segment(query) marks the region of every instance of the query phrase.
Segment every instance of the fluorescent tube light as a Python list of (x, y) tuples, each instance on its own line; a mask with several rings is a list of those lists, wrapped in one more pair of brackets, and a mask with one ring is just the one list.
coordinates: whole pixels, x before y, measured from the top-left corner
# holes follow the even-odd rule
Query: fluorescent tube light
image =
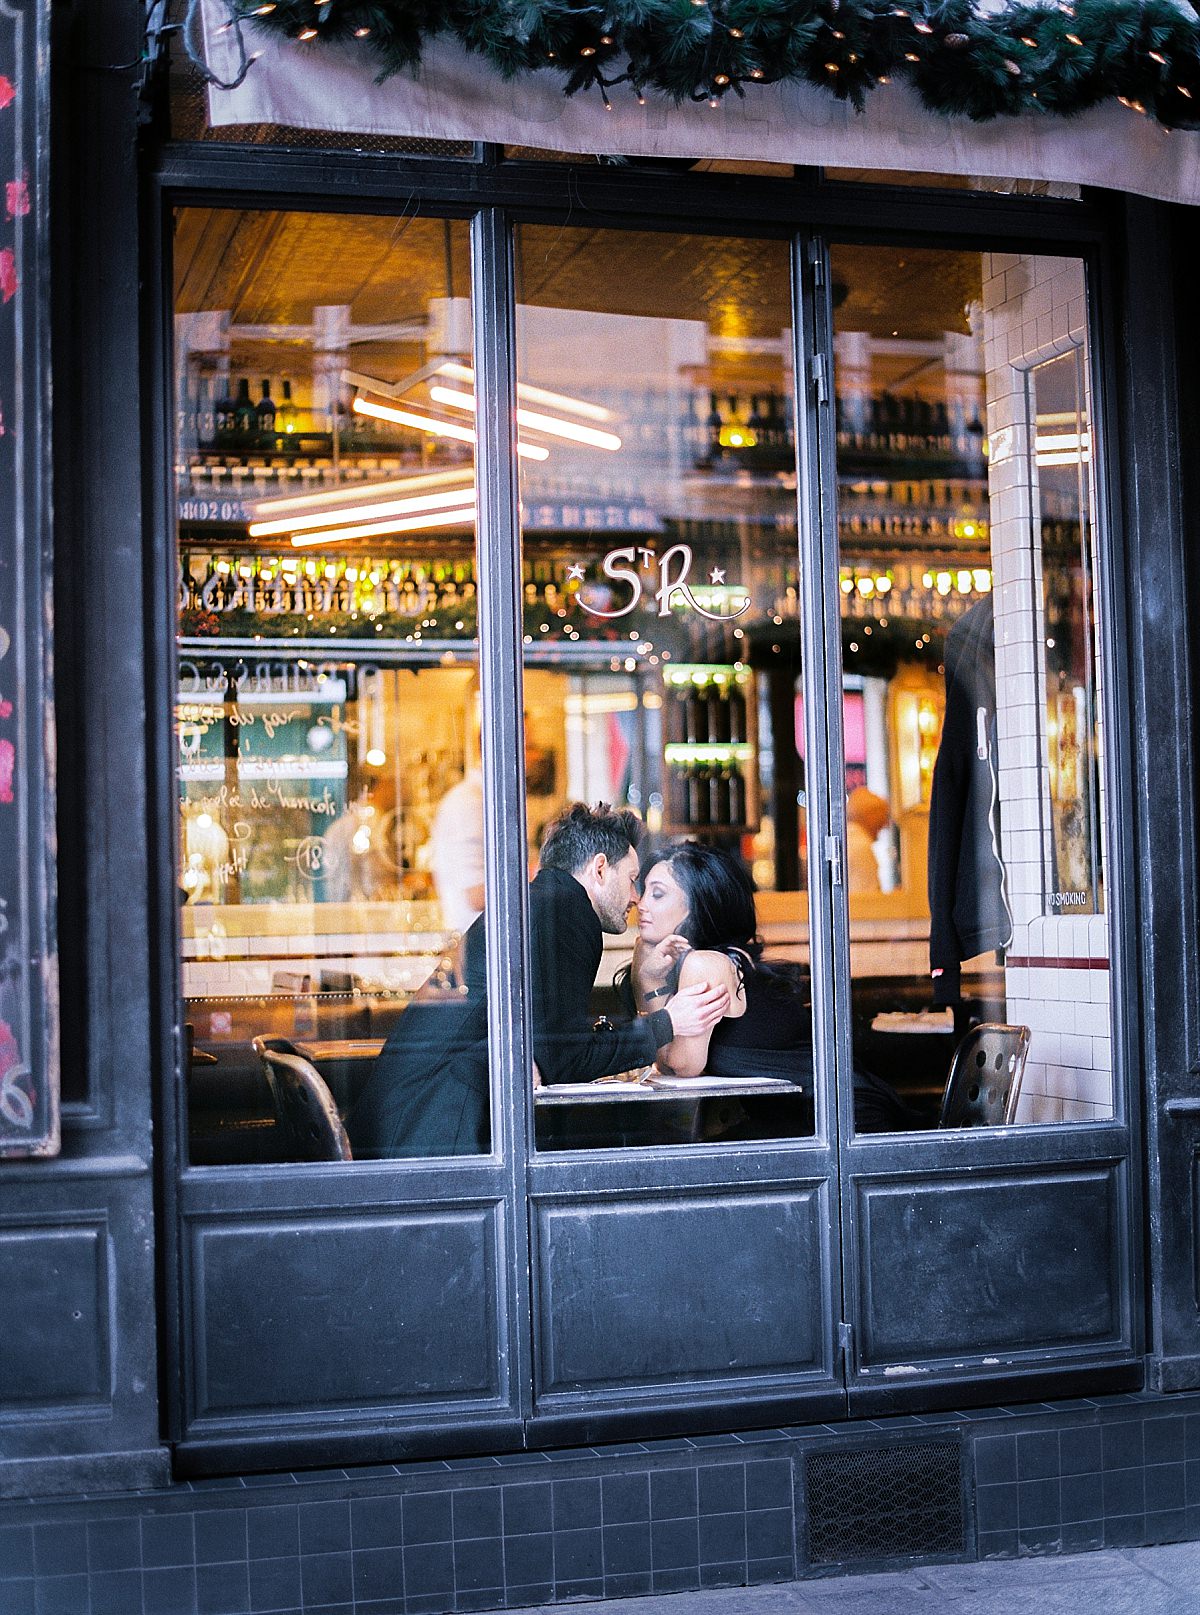
[[(517, 392), (519, 397), (589, 419), (602, 422), (612, 420), (612, 412), (605, 407), (525, 383), (517, 382)], [(473, 368), (450, 361), (438, 365), (438, 371), (452, 379), (465, 382), (473, 388), (475, 377)]]
[[(623, 443), (618, 435), (518, 407), (516, 412), (518, 425), (554, 436), (611, 451), (619, 450)], [(430, 388), (430, 396), (435, 402), (474, 413), (477, 404), (474, 395), (435, 385)]]
[[(353, 402), (353, 412), (431, 433), (474, 444), (477, 438), (474, 430), (461, 427), (454, 423), (440, 421), (411, 411), (374, 403), (357, 396)], [(549, 451), (541, 446), (518, 441), (517, 452), (522, 457), (539, 460), (548, 459)]]
[(353, 484), (322, 492), (266, 499), (256, 503), (253, 508), (254, 519), (268, 519), (288, 511), (306, 512), (340, 504), (345, 505), (361, 499), (376, 500), (385, 497), (399, 497), (464, 483), (473, 483), (474, 473), (470, 466), (461, 467), (374, 483)]
[(366, 524), (316, 532), (293, 534), (291, 541), (293, 547), (315, 546), (355, 539), (370, 539), (399, 533), (475, 522), (477, 508), (471, 504), (455, 509), (424, 513), (387, 522)]
[(474, 500), (474, 483), (468, 486), (389, 501), (381, 501), (355, 506), (342, 506), (317, 513), (284, 517), (269, 521), (253, 523), (248, 530), (251, 537), (263, 537), (275, 534), (338, 526), (352, 520), (366, 521), (462, 506)]

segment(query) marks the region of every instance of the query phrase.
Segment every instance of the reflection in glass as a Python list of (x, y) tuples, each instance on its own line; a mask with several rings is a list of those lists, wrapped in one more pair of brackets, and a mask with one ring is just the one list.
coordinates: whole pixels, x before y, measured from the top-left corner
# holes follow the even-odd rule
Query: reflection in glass
[(1096, 701), (1090, 490), (1091, 455), (1082, 348), (1075, 348), (1035, 366), (1028, 373), (1028, 416), (1033, 430), (1041, 540), (1040, 558), (1043, 581), (1041, 641), (1045, 687), (1044, 747), (1049, 814), (1046, 884), (1047, 912), (1103, 913), (1101, 848), (1101, 798)]
[[(432, 397), (433, 387), (470, 363), (469, 248), (465, 224), (381, 219), (195, 208), (175, 215), (175, 324), (179, 646), (176, 721), (180, 802), (179, 879), (192, 1162), (208, 1164), (322, 1157), (286, 1109), (296, 1069), (270, 1055), (308, 1063), (307, 1087), (350, 1123), (383, 1041), (397, 1030), (414, 995), (455, 1006), (462, 996), (460, 940), (484, 905), (476, 637), (473, 427)], [(486, 1150), (489, 1134), (486, 1040), (476, 1042), (477, 1115), (452, 1149)], [(436, 1141), (427, 1127), (399, 1153), (432, 1153)]]
[(839, 520), (854, 1065), (894, 1084), (905, 1107), (898, 1130), (1017, 1121), (1084, 1121), (1113, 1115), (1107, 932), (1103, 914), (1098, 657), (1093, 581), (1084, 276), (1077, 261), (946, 251), (838, 247), (833, 251)]
[(665, 1027), (641, 1082), (582, 1097), (578, 1087), (541, 1092), (536, 1114), (539, 1145), (560, 1148), (792, 1136), (813, 1131), (801, 720), (790, 272), (784, 243), (525, 226), (518, 231), (518, 398), (530, 438), (547, 446), (546, 459), (522, 461), (526, 735), (539, 766), (527, 765), (531, 853), (565, 802), (602, 800), (631, 809), (645, 822), (640, 908), (611, 933), (585, 986), (592, 1010), (619, 1025), (676, 1009), (697, 982), (726, 988), (730, 1009), (713, 1028), (685, 1037)]

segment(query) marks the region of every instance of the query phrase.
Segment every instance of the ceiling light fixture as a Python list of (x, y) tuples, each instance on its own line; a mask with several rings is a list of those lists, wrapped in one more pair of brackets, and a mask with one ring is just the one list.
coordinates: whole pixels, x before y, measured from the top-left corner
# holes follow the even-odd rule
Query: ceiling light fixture
[(331, 506), (353, 504), (357, 501), (414, 495), (429, 490), (473, 483), (475, 474), (470, 466), (462, 466), (447, 470), (421, 474), (382, 482), (343, 486), (329, 491), (266, 499), (253, 505), (253, 520), (268, 520), (284, 513), (317, 511)]
[[(418, 414), (413, 411), (375, 403), (356, 395), (352, 407), (355, 413), (411, 427), (415, 429), (474, 444), (477, 438), (474, 430)], [(518, 441), (517, 452), (522, 457), (539, 460), (548, 459), (549, 451), (541, 446)]]
[(331, 530), (293, 534), (291, 541), (293, 547), (315, 546), (355, 539), (370, 539), (399, 533), (475, 522), (477, 509), (473, 503), (460, 508), (425, 513), (397, 519), (389, 522), (371, 523)]
[[(518, 425), (554, 436), (610, 451), (619, 450), (622, 446), (622, 439), (615, 434), (563, 420), (557, 417), (519, 408), (516, 412)], [(433, 400), (446, 406), (475, 413), (476, 400), (474, 395), (435, 385), (430, 388), (430, 395)]]
[(474, 483), (468, 486), (396, 500), (375, 502), (358, 506), (343, 506), (313, 514), (288, 516), (270, 521), (253, 523), (249, 528), (249, 536), (256, 538), (282, 533), (340, 526), (351, 520), (366, 521), (460, 507), (475, 500)]
[[(517, 392), (519, 397), (589, 419), (604, 422), (612, 419), (612, 412), (605, 407), (518, 381)], [(475, 376), (473, 368), (453, 361), (445, 361), (436, 368), (439, 373), (474, 386)]]

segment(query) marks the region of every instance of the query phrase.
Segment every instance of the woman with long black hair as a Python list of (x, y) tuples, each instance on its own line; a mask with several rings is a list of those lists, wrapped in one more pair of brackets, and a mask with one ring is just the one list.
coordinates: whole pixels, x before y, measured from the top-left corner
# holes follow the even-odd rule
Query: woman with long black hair
[[(801, 978), (789, 967), (764, 964), (757, 929), (754, 883), (744, 865), (730, 853), (705, 844), (683, 841), (653, 853), (643, 862), (638, 907), (638, 934), (632, 964), (617, 985), (631, 1011), (648, 1012), (665, 1006), (676, 991), (698, 983), (729, 988), (731, 1007), (707, 1034), (674, 1040), (657, 1054), (657, 1068), (679, 1076), (780, 1077), (791, 1081), (811, 1097), (813, 1090), (813, 1058), (810, 1002)], [(888, 1083), (857, 1064), (853, 1073), (855, 1125), (858, 1132), (906, 1130), (925, 1124)], [(653, 975), (650, 952), (665, 942), (678, 960), (665, 985)]]
[[(676, 1039), (658, 1053), (657, 1066), (682, 1077), (706, 1072), (727, 1076), (783, 1076), (812, 1091), (811, 1019), (808, 1004), (797, 982), (784, 972), (761, 964), (762, 944), (758, 938), (754, 886), (747, 870), (733, 855), (704, 844), (684, 841), (651, 854), (643, 866), (634, 957), (623, 990), (639, 1013), (663, 1007), (678, 990), (698, 982), (728, 987), (732, 1007), (708, 1035)], [(644, 969), (653, 948), (674, 938), (680, 957), (665, 985)]]

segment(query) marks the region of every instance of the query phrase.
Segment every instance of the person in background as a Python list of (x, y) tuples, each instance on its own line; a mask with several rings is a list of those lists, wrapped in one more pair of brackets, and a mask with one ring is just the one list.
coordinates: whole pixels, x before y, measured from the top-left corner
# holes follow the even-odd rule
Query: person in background
[(484, 807), (482, 770), (477, 760), (468, 769), (464, 777), (443, 796), (435, 812), (430, 835), (430, 866), (445, 928), (461, 934), (466, 932), (484, 908)]
[[(670, 990), (666, 1008), (652, 1008), (622, 1025), (594, 1021), (588, 1007), (602, 955), (603, 934), (623, 934), (634, 899), (642, 825), (633, 813), (574, 803), (553, 822), (543, 841), (538, 872), (529, 888), (531, 1014), (535, 1065), (544, 1084), (582, 1082), (647, 1063), (675, 1040), (705, 1037), (731, 1008), (728, 986), (697, 981)], [(346, 1125), (356, 1158), (472, 1154), (489, 1148), (489, 1102), (485, 925), (481, 917), (471, 925), (464, 940), (464, 984), (460, 987), (437, 972), (400, 1016)], [(684, 944), (674, 936), (644, 949), (640, 975), (649, 993), (669, 981)]]
[(850, 892), (877, 892), (881, 890), (879, 864), (875, 849), (876, 840), (890, 820), (890, 809), (885, 800), (864, 786), (858, 786), (850, 792), (847, 802), (847, 853), (848, 887)]
[[(479, 709), (475, 710), (470, 743), (471, 760), (463, 779), (449, 789), (437, 805), (429, 836), (429, 865), (438, 899), (444, 928), (463, 935), (484, 909), (485, 893), (484, 838), (484, 792), (480, 750)], [(532, 751), (527, 713), (523, 728), (527, 772), (530, 767)]]

